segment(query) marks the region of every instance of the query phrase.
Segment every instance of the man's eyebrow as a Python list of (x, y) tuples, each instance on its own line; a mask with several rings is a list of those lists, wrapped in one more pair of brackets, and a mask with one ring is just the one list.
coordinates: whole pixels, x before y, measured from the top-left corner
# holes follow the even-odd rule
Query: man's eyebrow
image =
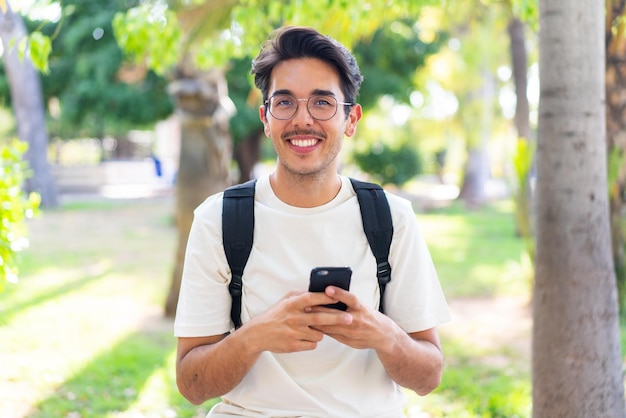
[(329, 90), (318, 89), (314, 89), (316, 90), (313, 90), (312, 95), (333, 96), (334, 97), (335, 97), (335, 93)]
[[(311, 95), (316, 95), (329, 96), (336, 97), (335, 93), (329, 90), (321, 89), (314, 89), (311, 93)], [(291, 95), (295, 96), (293, 92), (291, 90), (287, 89), (280, 89), (273, 92), (272, 95)]]
[(293, 95), (293, 94), (290, 90), (286, 89), (280, 89), (273, 92), (272, 96), (275, 95)]

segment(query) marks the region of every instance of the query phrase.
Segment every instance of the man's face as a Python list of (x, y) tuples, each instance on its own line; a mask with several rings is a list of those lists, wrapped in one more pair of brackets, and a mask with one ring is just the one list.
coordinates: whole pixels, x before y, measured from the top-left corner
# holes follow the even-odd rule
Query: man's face
[[(314, 119), (307, 109), (307, 100), (310, 96), (321, 94), (334, 97), (338, 102), (345, 102), (338, 74), (334, 68), (321, 60), (309, 58), (285, 60), (276, 66), (272, 71), (268, 93), (270, 99), (275, 93), (292, 95), (297, 100), (298, 107), (294, 116), (288, 120), (280, 120), (275, 117), (263, 106), (260, 110), (260, 117), (264, 125), (264, 132), (272, 141), (278, 157), (277, 171), (286, 170), (285, 174), (310, 175), (330, 174), (335, 175), (337, 171), (337, 157), (341, 148), (344, 135), (350, 136), (354, 134), (357, 123), (361, 116), (361, 105), (352, 106), (349, 114), (346, 119), (346, 107), (339, 104), (335, 115), (326, 121)], [(269, 110), (279, 109), (277, 105)]]

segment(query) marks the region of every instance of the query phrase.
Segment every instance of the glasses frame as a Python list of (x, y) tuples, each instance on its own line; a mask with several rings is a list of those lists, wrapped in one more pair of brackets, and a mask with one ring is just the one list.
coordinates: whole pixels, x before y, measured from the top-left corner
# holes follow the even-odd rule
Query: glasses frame
[[(284, 121), (293, 119), (297, 113), (299, 108), (299, 101), (306, 101), (307, 103), (306, 107), (307, 111), (311, 117), (315, 120), (320, 121), (326, 121), (332, 119), (337, 113), (339, 105), (346, 106), (354, 106), (355, 103), (344, 102), (338, 101), (335, 97), (331, 95), (317, 94), (312, 95), (307, 98), (296, 98), (293, 94), (279, 93), (275, 93), (268, 98), (264, 103), (267, 110), (275, 119)], [(309, 107), (310, 100), (315, 97), (332, 97), (336, 102), (335, 111), (330, 117), (326, 118), (318, 118), (313, 115)], [(292, 115), (288, 118), (282, 118), (278, 117), (272, 113), (270, 102), (275, 96), (285, 96), (292, 97), (295, 101), (296, 107)]]

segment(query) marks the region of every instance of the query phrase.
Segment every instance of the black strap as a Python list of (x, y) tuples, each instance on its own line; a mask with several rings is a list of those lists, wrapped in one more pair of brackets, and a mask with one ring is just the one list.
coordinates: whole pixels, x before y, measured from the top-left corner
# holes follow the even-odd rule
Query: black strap
[(377, 265), (377, 276), (379, 284), (380, 298), (379, 310), (384, 314), (384, 304), (383, 306), (385, 286), (391, 281), (391, 267), (388, 261), (389, 252), (393, 234), (393, 225), (389, 205), (384, 191), (380, 185), (361, 181), (350, 178), (352, 185), (356, 192), (360, 207), (364, 230), (371, 249), (376, 259)]
[(245, 183), (230, 187), (224, 191), (222, 220), (223, 244), (227, 260), (231, 269), (231, 280), (229, 286), (229, 291), (232, 298), (231, 317), (236, 329), (241, 326), (242, 279), (243, 271), (252, 248), (254, 225), (254, 197), (256, 180), (252, 180)]
[[(252, 180), (242, 184), (230, 187), (224, 191), (222, 221), (224, 250), (231, 269), (231, 281), (229, 285), (229, 291), (232, 297), (231, 318), (236, 328), (241, 327), (241, 314), (243, 271), (252, 248), (254, 225), (254, 197), (256, 180)], [(379, 284), (380, 296), (379, 310), (384, 313), (383, 303), (385, 288), (391, 279), (391, 267), (388, 261), (389, 252), (393, 233), (393, 226), (388, 202), (384, 190), (378, 185), (350, 178), (351, 182), (356, 193), (359, 202), (363, 226), (368, 242), (377, 262), (377, 276)]]

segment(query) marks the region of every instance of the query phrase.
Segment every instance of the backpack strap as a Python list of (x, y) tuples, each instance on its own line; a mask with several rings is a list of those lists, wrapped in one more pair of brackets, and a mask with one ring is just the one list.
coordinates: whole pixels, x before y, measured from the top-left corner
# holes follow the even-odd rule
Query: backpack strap
[(393, 234), (393, 227), (390, 209), (385, 193), (381, 186), (371, 183), (361, 181), (349, 178), (355, 191), (359, 202), (363, 225), (366, 236), (377, 263), (377, 276), (379, 284), (380, 298), (379, 310), (384, 314), (384, 308), (383, 304), (385, 287), (391, 281), (391, 267), (388, 261), (389, 252)]
[(224, 251), (231, 270), (231, 280), (229, 286), (229, 291), (232, 297), (231, 318), (236, 329), (241, 326), (242, 278), (244, 268), (247, 262), (252, 248), (254, 225), (254, 197), (256, 180), (252, 180), (245, 183), (230, 187), (225, 190), (223, 196), (222, 229)]
[[(242, 299), (243, 271), (252, 248), (254, 225), (254, 199), (256, 180), (252, 180), (245, 183), (227, 188), (224, 192), (223, 202), (222, 225), (223, 244), (227, 260), (231, 270), (231, 278), (229, 289), (232, 299), (231, 318), (236, 329), (241, 326), (241, 307)], [(385, 288), (391, 279), (391, 267), (388, 261), (388, 256), (393, 234), (393, 226), (388, 202), (383, 189), (378, 185), (349, 178), (359, 201), (363, 226), (368, 242), (377, 262), (377, 275), (380, 292), (380, 299), (379, 310), (384, 313), (383, 301)]]

